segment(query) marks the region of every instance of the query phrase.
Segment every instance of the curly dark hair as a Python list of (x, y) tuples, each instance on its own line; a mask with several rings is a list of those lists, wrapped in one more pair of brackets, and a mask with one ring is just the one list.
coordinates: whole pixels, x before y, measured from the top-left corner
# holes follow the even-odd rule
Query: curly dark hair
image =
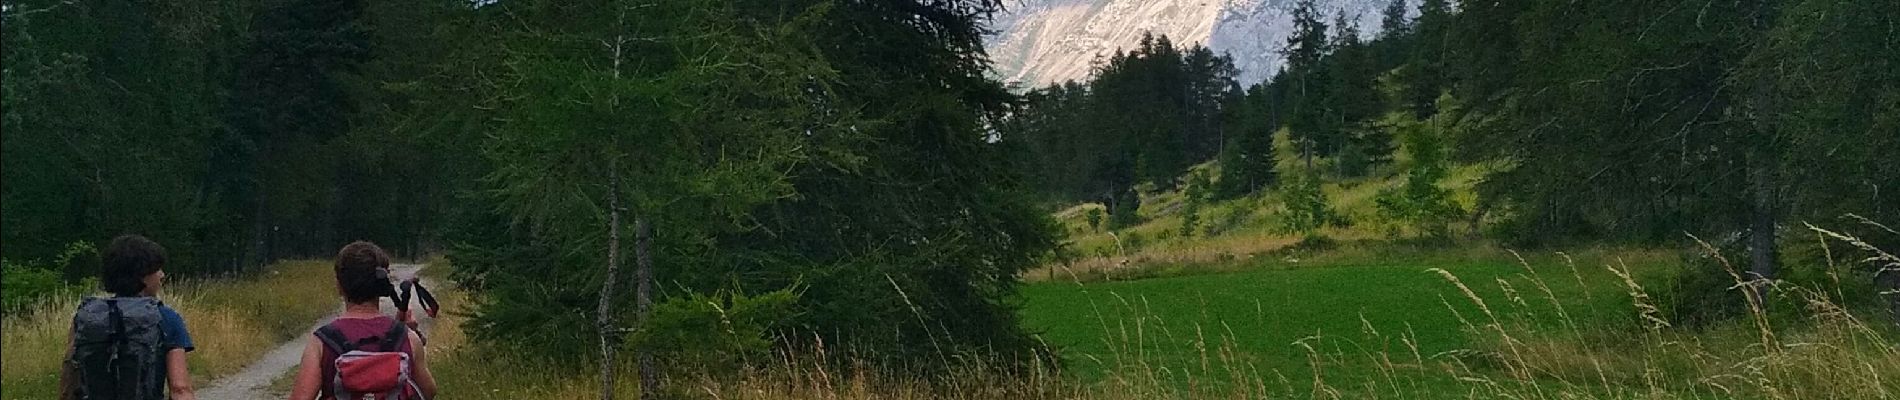
[(107, 247), (102, 259), (101, 284), (105, 291), (121, 296), (138, 296), (145, 290), (143, 278), (159, 271), (167, 261), (166, 251), (162, 246), (140, 235), (126, 234), (114, 238)]
[(377, 301), (380, 297), (394, 296), (396, 292), (389, 275), (390, 258), (384, 250), (371, 242), (357, 241), (344, 246), (336, 257), (334, 270), (337, 283), (346, 301), (353, 304)]

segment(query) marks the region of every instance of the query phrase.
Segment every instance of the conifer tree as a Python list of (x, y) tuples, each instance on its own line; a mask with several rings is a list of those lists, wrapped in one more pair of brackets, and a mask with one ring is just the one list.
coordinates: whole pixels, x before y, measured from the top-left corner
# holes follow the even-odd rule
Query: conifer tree
[(1287, 125), (1291, 133), (1293, 142), (1308, 169), (1312, 169), (1314, 157), (1319, 156), (1330, 128), (1338, 125), (1328, 118), (1334, 109), (1327, 101), (1329, 97), (1327, 90), (1330, 77), (1322, 63), (1322, 58), (1329, 50), (1330, 43), (1327, 37), (1327, 26), (1319, 20), (1317, 5), (1314, 0), (1301, 0), (1296, 3), (1293, 13), (1294, 30), (1282, 52), (1287, 62), (1283, 75), (1287, 75), (1287, 95), (1290, 108)]

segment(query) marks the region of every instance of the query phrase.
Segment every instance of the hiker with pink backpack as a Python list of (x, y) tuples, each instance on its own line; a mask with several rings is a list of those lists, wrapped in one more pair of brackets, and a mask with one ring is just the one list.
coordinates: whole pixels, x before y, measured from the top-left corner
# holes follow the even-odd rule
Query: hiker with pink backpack
[[(408, 312), (408, 292), (413, 288), (420, 291), (427, 311), (434, 315), (433, 299), (411, 279), (402, 283), (401, 294), (390, 280), (390, 257), (379, 247), (369, 242), (357, 241), (339, 250), (334, 269), (339, 292), (345, 303), (344, 310), (334, 321), (318, 329), (307, 343), (291, 394), (291, 400), (427, 399), (435, 397), (436, 387), (425, 356), (426, 341), (416, 329), (416, 321)], [(384, 297), (395, 299), (399, 312), (395, 318), (381, 313), (379, 300)]]

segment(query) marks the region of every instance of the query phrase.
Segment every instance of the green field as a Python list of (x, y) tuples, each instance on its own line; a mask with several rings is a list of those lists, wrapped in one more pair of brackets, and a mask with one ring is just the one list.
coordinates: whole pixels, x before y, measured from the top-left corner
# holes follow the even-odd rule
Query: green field
[[(1473, 348), (1471, 328), (1489, 321), (1481, 309), (1433, 268), (1449, 272), (1467, 284), (1503, 320), (1531, 329), (1563, 329), (1566, 319), (1589, 327), (1630, 326), (1629, 297), (1603, 266), (1576, 268), (1557, 260), (1533, 261), (1527, 265), (1504, 259), (1456, 261), (1395, 259), (1389, 262), (1344, 262), (1303, 266), (1264, 261), (1235, 272), (1126, 281), (1086, 283), (1052, 281), (1027, 285), (1023, 291), (1025, 324), (1061, 351), (1070, 373), (1085, 380), (1150, 379), (1182, 386), (1232, 383), (1234, 376), (1266, 379), (1265, 385), (1300, 393), (1313, 385), (1315, 358), (1328, 385), (1349, 386), (1396, 377), (1413, 395), (1437, 387), (1455, 390), (1456, 376), (1435, 367), (1450, 356)], [(1661, 273), (1663, 261), (1648, 260), (1649, 265), (1631, 268)], [(1550, 291), (1547, 295), (1535, 282), (1543, 281)]]

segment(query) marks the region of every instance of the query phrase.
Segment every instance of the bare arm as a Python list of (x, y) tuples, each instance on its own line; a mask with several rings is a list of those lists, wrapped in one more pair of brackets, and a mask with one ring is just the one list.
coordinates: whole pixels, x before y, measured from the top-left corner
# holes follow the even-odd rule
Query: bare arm
[(58, 398), (61, 400), (70, 400), (74, 398), (71, 365), (68, 361), (72, 357), (74, 350), (74, 341), (73, 332), (69, 331), (65, 357), (61, 359), (59, 370), (59, 375)]
[(413, 347), (413, 355), (414, 380), (425, 398), (436, 398), (437, 387), (427, 360), (427, 346), (423, 344), (421, 335), (411, 330), (408, 334)]
[[(411, 332), (419, 329), (419, 324), (411, 312), (405, 310), (403, 311), (398, 311), (397, 315), (397, 320), (405, 324)], [(411, 335), (412, 337), (417, 335)]]
[(319, 392), (319, 386), (321, 382), (323, 349), (323, 345), (315, 336), (311, 336), (307, 341), (302, 357), (299, 369), (296, 375), (290, 397), (291, 400), (310, 400), (316, 398)]
[(171, 393), (171, 398), (175, 400), (195, 400), (195, 392), (192, 386), (191, 379), (189, 375), (186, 350), (176, 348), (170, 350), (167, 355), (166, 366), (169, 386)]

